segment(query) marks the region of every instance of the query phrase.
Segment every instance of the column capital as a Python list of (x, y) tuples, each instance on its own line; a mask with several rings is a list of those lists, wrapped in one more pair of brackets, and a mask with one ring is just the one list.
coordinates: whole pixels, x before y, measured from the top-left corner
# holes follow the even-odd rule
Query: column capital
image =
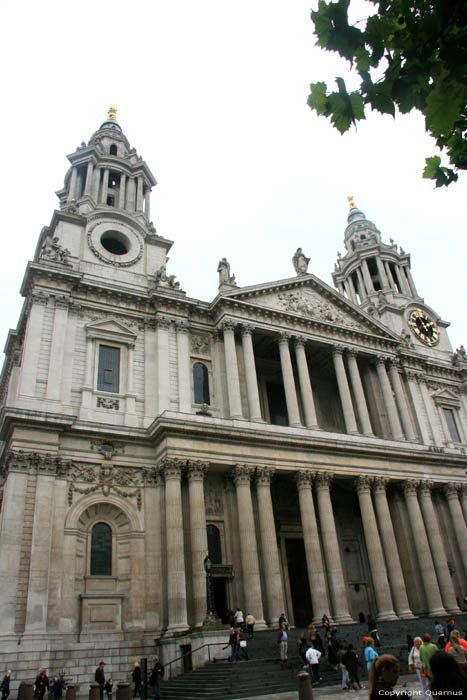
[(198, 460), (188, 460), (186, 467), (186, 473), (189, 481), (204, 481), (205, 475), (209, 468), (209, 462), (205, 462)]
[(354, 483), (358, 494), (366, 493), (371, 494), (371, 489), (374, 478), (364, 475), (357, 477)]
[(171, 323), (172, 322), (170, 318), (165, 316), (158, 316), (155, 320), (157, 328), (166, 329), (167, 331), (170, 327)]
[(432, 491), (434, 487), (434, 482), (429, 480), (424, 480), (419, 483), (418, 493), (419, 492), (420, 497), (431, 497)]
[(458, 500), (461, 484), (454, 482), (444, 485), (443, 490), (447, 500)]
[(389, 367), (398, 370), (400, 366), (400, 359), (396, 356), (389, 356), (388, 359)]
[(413, 479), (411, 480), (407, 480), (403, 482), (401, 486), (403, 491), (406, 496), (413, 496), (413, 495), (417, 496), (417, 491), (419, 484), (420, 486), (420, 481)]
[(183, 469), (185, 465), (184, 461), (179, 459), (166, 457), (162, 459), (158, 466), (161, 472), (164, 476), (166, 481), (171, 479), (176, 480), (180, 480)]
[(317, 490), (329, 490), (332, 481), (333, 475), (332, 473), (324, 472), (317, 472), (315, 480)]
[(373, 481), (373, 489), (374, 493), (382, 494), (386, 494), (388, 485), (390, 484), (390, 479), (383, 477), (376, 477)]
[(308, 489), (311, 487), (314, 477), (314, 472), (307, 470), (299, 470), (295, 472), (295, 478), (297, 485), (297, 489)]
[(376, 364), (379, 365), (383, 365), (385, 366), (387, 360), (390, 359), (389, 356), (382, 354), (377, 354), (375, 360), (376, 358)]
[(342, 356), (344, 352), (345, 348), (346, 347), (340, 344), (334, 344), (332, 347), (332, 352), (333, 356)]
[(243, 484), (250, 484), (253, 477), (255, 473), (255, 467), (245, 464), (237, 464), (233, 471), (232, 477), (236, 486)]
[(275, 473), (275, 469), (267, 467), (257, 467), (255, 474), (255, 481), (257, 485), (270, 485), (271, 480)]
[(356, 359), (360, 353), (356, 348), (350, 347), (348, 348), (347, 349), (347, 354), (348, 356)]
[(294, 336), (293, 340), (295, 348), (296, 347), (305, 347), (307, 340), (308, 339), (303, 336)]
[(283, 344), (288, 346), (290, 341), (292, 337), (292, 334), (288, 332), (280, 332), (279, 335), (279, 344), (283, 346)]
[(253, 333), (256, 327), (252, 324), (244, 323), (245, 324), (241, 324), (241, 335), (244, 336), (252, 336)]
[(405, 376), (406, 376), (408, 380), (410, 380), (418, 382), (420, 377), (420, 372), (412, 370), (405, 368), (404, 370)]
[(175, 326), (177, 333), (186, 334), (188, 334), (189, 330), (189, 326), (186, 320), (178, 320), (176, 321), (175, 322)]
[(234, 333), (235, 331), (236, 326), (236, 322), (232, 320), (226, 319), (220, 324), (218, 328), (224, 333), (226, 332), (230, 332)]
[(155, 467), (150, 467), (144, 468), (143, 473), (144, 482), (146, 486), (154, 486), (156, 487), (161, 485), (162, 481), (162, 476), (161, 471), (159, 467), (153, 466)]

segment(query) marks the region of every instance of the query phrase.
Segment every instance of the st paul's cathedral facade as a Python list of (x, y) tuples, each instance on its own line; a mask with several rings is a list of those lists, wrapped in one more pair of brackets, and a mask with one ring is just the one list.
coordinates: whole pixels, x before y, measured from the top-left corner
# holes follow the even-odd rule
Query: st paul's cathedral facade
[(171, 654), (208, 630), (205, 558), (209, 551), (214, 614), (224, 622), (229, 607), (254, 614), (259, 629), (274, 625), (283, 611), (295, 625), (305, 625), (327, 613), (336, 624), (351, 624), (363, 611), (379, 620), (455, 614), (467, 588), (467, 357), (463, 347), (453, 352), (444, 320), (418, 295), (408, 255), (392, 241), (388, 243), (350, 198), (344, 255), (338, 257), (333, 274), (334, 289), (308, 272), (308, 259), (299, 247), (284, 279), (246, 287), (238, 286), (225, 258), (219, 262), (219, 290), (212, 303), (190, 298), (165, 266), (172, 242), (157, 233), (150, 219), (150, 196), (156, 182), (150, 168), (130, 145), (112, 111), (91, 139), (68, 157), (70, 164), (50, 225), (43, 228), (21, 289), (25, 303), (16, 329), (9, 332), (1, 381), (0, 650), (16, 660), (35, 648), (51, 654), (104, 640), (106, 645), (169, 643)]

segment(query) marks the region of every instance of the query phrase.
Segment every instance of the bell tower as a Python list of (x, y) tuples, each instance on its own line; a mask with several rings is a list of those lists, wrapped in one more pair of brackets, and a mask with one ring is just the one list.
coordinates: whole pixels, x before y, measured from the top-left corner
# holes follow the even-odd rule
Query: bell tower
[(355, 204), (353, 197), (348, 196), (350, 208), (347, 219), (348, 224), (345, 230), (344, 241), (346, 252), (344, 256), (339, 254), (332, 277), (334, 284), (341, 293), (368, 313), (376, 317), (399, 334), (405, 344), (412, 344), (424, 354), (440, 351), (453, 352), (445, 330), (450, 324), (442, 321), (436, 313), (424, 303), (424, 299), (419, 296), (411, 273), (410, 255), (390, 239), (389, 244), (383, 243), (380, 231), (376, 227)]

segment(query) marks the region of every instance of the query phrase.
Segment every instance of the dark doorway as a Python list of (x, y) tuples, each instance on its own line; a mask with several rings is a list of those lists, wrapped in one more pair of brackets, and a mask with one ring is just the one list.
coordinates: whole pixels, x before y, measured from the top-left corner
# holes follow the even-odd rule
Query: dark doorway
[(313, 618), (313, 612), (305, 554), (304, 543), (302, 539), (286, 539), (285, 541), (290, 585), (295, 624), (298, 627), (308, 626), (311, 622)]
[(288, 417), (284, 389), (282, 385), (268, 382), (266, 386), (270, 418), (271, 424), (288, 426)]
[(227, 615), (226, 585), (226, 579), (221, 577), (213, 577), (212, 579), (215, 609), (217, 614), (221, 619), (222, 623), (225, 624), (228, 622)]

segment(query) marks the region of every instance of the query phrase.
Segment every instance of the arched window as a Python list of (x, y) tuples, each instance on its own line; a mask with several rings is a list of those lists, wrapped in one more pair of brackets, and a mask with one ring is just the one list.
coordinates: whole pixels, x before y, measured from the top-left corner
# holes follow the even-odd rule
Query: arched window
[(202, 363), (198, 362), (193, 365), (194, 402), (197, 404), (210, 404), (209, 385), (208, 368)]
[(117, 146), (114, 144), (113, 143), (110, 147), (110, 155), (117, 155)]
[(221, 542), (219, 529), (215, 526), (210, 524), (207, 527), (208, 553), (212, 563), (215, 564), (221, 564), (222, 562)]
[(91, 541), (90, 572), (91, 576), (112, 576), (112, 531), (109, 525), (102, 522), (95, 524), (92, 530)]

